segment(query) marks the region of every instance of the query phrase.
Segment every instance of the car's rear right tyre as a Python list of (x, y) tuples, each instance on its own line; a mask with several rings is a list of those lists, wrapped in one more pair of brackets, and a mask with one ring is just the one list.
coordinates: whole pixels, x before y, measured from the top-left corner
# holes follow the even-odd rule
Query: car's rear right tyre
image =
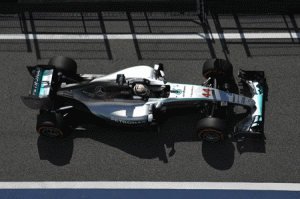
[(48, 65), (52, 65), (55, 66), (55, 67), (58, 72), (62, 72), (65, 76), (72, 76), (76, 75), (77, 71), (77, 63), (72, 59), (67, 57), (61, 56), (55, 56), (57, 57), (53, 57), (49, 60)]
[(64, 125), (63, 121), (63, 117), (62, 115), (57, 113), (43, 112), (43, 113), (37, 116), (37, 122), (36, 129), (39, 134), (45, 136), (53, 138), (59, 138), (64, 137), (68, 134), (68, 130)]

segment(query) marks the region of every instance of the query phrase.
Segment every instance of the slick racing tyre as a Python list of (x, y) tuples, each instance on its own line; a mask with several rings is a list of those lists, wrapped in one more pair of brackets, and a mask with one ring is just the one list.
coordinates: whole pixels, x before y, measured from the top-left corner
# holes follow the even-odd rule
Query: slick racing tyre
[(219, 142), (224, 140), (225, 138), (226, 123), (225, 122), (223, 119), (211, 117), (207, 117), (202, 119), (198, 122), (196, 131), (199, 138), (204, 141), (213, 142)]
[(37, 124), (36, 129), (39, 134), (45, 136), (53, 138), (58, 138), (65, 137), (68, 131), (67, 132), (67, 128), (64, 127), (63, 122), (63, 117), (61, 114), (55, 113), (51, 113), (45, 112), (37, 116)]
[(49, 60), (48, 65), (54, 65), (58, 72), (62, 72), (64, 76), (71, 76), (76, 75), (77, 71), (77, 64), (73, 59), (61, 56), (55, 56), (57, 57), (53, 57)]
[(204, 77), (207, 79), (210, 77), (218, 77), (222, 76), (227, 78), (231, 78), (233, 75), (233, 68), (230, 62), (227, 61), (222, 59), (212, 59), (208, 60), (204, 63), (202, 71)]

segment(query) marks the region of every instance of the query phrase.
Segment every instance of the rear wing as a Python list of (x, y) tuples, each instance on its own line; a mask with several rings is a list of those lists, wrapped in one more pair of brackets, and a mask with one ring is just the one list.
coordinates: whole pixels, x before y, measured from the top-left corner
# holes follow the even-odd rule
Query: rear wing
[(50, 65), (38, 65), (36, 66), (28, 66), (27, 68), (31, 76), (35, 77), (34, 78), (31, 90), (29, 96), (21, 96), (21, 98), (24, 104), (28, 107), (32, 109), (36, 109), (47, 108), (50, 104), (50, 98), (52, 94), (53, 90), (53, 84), (56, 74), (55, 67)]
[(250, 92), (251, 97), (255, 102), (255, 107), (251, 109), (251, 111), (249, 115), (244, 119), (237, 124), (234, 129), (234, 136), (235, 138), (240, 137), (244, 137), (242, 136), (250, 133), (258, 136), (253, 136), (259, 138), (263, 137), (264, 125), (264, 102), (266, 99), (267, 91), (266, 86), (266, 82), (263, 71), (248, 71), (240, 70), (238, 74), (238, 77), (240, 77), (242, 83), (243, 83), (248, 86), (248, 88)]
[(30, 94), (33, 95), (37, 96), (41, 98), (46, 97), (50, 94), (50, 90), (53, 78), (54, 72), (54, 67), (53, 67), (46, 65), (38, 65), (33, 68), (31, 67), (27, 67), (31, 74), (34, 78), (32, 87), (31, 92)]

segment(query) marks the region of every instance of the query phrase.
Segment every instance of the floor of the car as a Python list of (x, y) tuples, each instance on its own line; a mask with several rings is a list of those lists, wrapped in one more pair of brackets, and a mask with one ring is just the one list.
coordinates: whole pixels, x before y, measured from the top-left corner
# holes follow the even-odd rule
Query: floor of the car
[(233, 110), (235, 114), (238, 114), (245, 113), (248, 111), (242, 106), (236, 105)]

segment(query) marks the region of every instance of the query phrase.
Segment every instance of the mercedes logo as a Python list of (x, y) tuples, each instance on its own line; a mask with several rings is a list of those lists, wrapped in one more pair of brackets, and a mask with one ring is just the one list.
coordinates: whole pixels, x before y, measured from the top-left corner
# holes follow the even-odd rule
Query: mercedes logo
[(104, 96), (106, 92), (104, 87), (98, 86), (95, 88), (95, 91), (96, 95), (100, 96)]

